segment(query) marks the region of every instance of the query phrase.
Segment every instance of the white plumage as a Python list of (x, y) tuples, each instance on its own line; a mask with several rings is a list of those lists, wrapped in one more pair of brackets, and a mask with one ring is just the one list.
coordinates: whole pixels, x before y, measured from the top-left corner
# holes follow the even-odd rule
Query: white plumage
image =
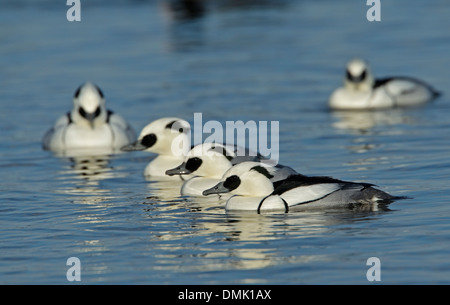
[(213, 194), (230, 193), (234, 195), (226, 201), (226, 210), (256, 211), (283, 211), (337, 207), (342, 207), (361, 204), (388, 203), (401, 197), (395, 197), (374, 188), (372, 184), (349, 182), (327, 177), (310, 177), (299, 174), (294, 174), (278, 181), (270, 181), (274, 174), (275, 168), (256, 162), (245, 162), (236, 165), (229, 169), (217, 185), (204, 191), (205, 195)]
[(161, 179), (178, 180), (183, 180), (178, 176), (171, 177), (166, 175), (166, 171), (173, 168), (183, 162), (186, 154), (190, 146), (190, 124), (186, 121), (182, 119), (174, 117), (164, 117), (156, 120), (150, 123), (143, 128), (138, 137), (137, 141), (121, 148), (124, 151), (145, 151), (154, 153), (158, 155), (144, 168), (144, 176)]
[(95, 85), (89, 82), (82, 85), (76, 90), (73, 101), (73, 109), (65, 115), (61, 116), (50, 130), (43, 136), (43, 148), (61, 154), (75, 154), (82, 151), (87, 154), (100, 151), (105, 152), (114, 152), (124, 145), (128, 144), (135, 140), (135, 133), (133, 129), (121, 116), (106, 109), (104, 96), (101, 90)]
[(335, 90), (330, 97), (329, 102), (330, 108), (341, 110), (364, 109), (377, 109), (397, 107), (414, 106), (420, 105), (435, 99), (439, 93), (423, 81), (409, 77), (392, 77), (381, 79), (375, 79), (367, 62), (360, 59), (353, 59), (347, 65), (346, 74), (344, 80), (344, 86)]
[[(234, 165), (242, 162), (251, 161), (261, 161), (266, 159), (253, 151), (234, 145), (230, 145), (215, 143), (203, 143), (195, 146), (190, 150), (182, 164), (166, 172), (169, 175), (193, 175), (193, 177), (186, 181), (181, 188), (181, 195), (198, 196), (203, 196), (203, 191), (213, 186), (219, 182), (225, 172)], [(277, 178), (280, 179), (296, 171), (288, 167), (278, 166), (278, 173)]]

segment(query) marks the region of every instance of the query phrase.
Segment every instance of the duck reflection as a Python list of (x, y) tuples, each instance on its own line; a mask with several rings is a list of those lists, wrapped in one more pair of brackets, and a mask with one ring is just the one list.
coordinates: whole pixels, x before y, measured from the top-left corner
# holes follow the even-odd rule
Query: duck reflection
[(103, 189), (100, 185), (101, 180), (124, 177), (128, 174), (124, 172), (120, 171), (121, 167), (113, 167), (111, 164), (111, 158), (118, 153), (108, 149), (101, 150), (79, 150), (68, 152), (58, 156), (63, 160), (67, 161), (68, 165), (64, 169), (59, 172), (60, 176), (59, 179), (62, 185), (58, 190), (59, 193), (74, 195), (89, 195), (86, 199), (87, 202), (95, 203), (110, 199), (110, 189)]
[(389, 110), (363, 111), (333, 111), (332, 116), (337, 120), (333, 123), (333, 127), (339, 129), (349, 131), (358, 134), (369, 134), (374, 127), (379, 126), (393, 126), (401, 124), (410, 123), (415, 121), (413, 117), (402, 109), (391, 109)]
[(160, 7), (166, 24), (165, 25), (168, 31), (168, 43), (167, 47), (170, 52), (184, 52), (193, 50), (204, 45), (205, 41), (205, 30), (202, 18), (206, 12), (206, 8), (204, 6), (204, 1), (198, 0), (182, 0), (178, 1), (164, 1)]
[[(312, 255), (310, 250), (302, 251), (303, 247), (311, 248), (310, 241), (316, 237), (326, 236), (338, 230), (346, 230), (347, 234), (353, 234), (347, 228), (356, 222), (376, 220), (379, 215), (389, 210), (385, 207), (379, 206), (368, 208), (353, 207), (349, 209), (332, 211), (311, 211), (282, 214), (225, 213), (223, 209), (211, 209), (186, 212), (186, 209), (172, 210), (168, 219), (164, 217), (165, 213), (159, 213), (157, 217), (151, 212), (153, 221), (158, 219), (159, 223), (154, 232), (150, 233), (150, 242), (158, 260), (158, 269), (171, 270), (178, 270), (182, 267), (183, 272), (260, 269), (283, 263), (321, 261), (328, 260), (327, 255), (318, 253)], [(286, 251), (277, 247), (283, 244), (296, 250), (286, 257)], [(200, 236), (206, 236), (207, 242), (197, 242), (206, 238)], [(173, 218), (174, 211), (179, 217)], [(245, 279), (249, 284), (253, 279)], [(305, 238), (309, 243), (305, 245)], [(259, 279), (254, 280), (260, 284)], [(201, 260), (195, 259), (201, 256)]]
[(147, 199), (151, 201), (162, 202), (176, 202), (183, 201), (180, 194), (180, 190), (183, 183), (182, 179), (181, 181), (176, 180), (172, 181), (168, 180), (158, 180), (154, 178), (150, 179), (151, 178), (146, 178), (147, 181), (148, 193)]
[(205, 5), (205, 0), (168, 0), (161, 2), (161, 6), (165, 15), (168, 19), (177, 20), (190, 20), (199, 18), (204, 15), (206, 10)]

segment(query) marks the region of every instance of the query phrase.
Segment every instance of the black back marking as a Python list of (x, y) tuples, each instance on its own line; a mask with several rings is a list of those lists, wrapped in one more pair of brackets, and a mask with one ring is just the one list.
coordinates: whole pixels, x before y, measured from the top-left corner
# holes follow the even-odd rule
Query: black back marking
[(72, 124), (73, 122), (71, 115), (71, 114), (69, 111), (66, 115), (68, 120), (68, 124)]
[(398, 76), (396, 77), (390, 77), (378, 79), (376, 79), (374, 83), (373, 88), (376, 88), (382, 86), (391, 81), (396, 80), (404, 80), (414, 82), (427, 88), (431, 91), (434, 97), (437, 97), (441, 94), (433, 88), (428, 84), (421, 80), (417, 79), (413, 77), (405, 76)]
[[(113, 111), (109, 110), (107, 110), (107, 117), (106, 122), (109, 123), (110, 121), (110, 117), (115, 113)], [(128, 127), (130, 127), (129, 125)]]
[(376, 88), (382, 86), (391, 81), (395, 78), (392, 77), (388, 77), (390, 78), (376, 79), (374, 83), (373, 88)]
[(276, 195), (280, 195), (285, 192), (297, 187), (314, 185), (315, 184), (332, 183), (336, 183), (344, 186), (348, 184), (353, 184), (351, 183), (336, 179), (331, 177), (321, 176), (314, 176), (310, 177), (299, 174), (295, 175), (292, 175), (285, 179), (273, 183), (274, 187), (274, 191), (272, 194)]

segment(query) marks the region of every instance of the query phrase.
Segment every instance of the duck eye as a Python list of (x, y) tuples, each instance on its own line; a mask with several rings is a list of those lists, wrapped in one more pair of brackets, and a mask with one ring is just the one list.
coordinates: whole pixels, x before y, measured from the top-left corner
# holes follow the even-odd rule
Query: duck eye
[(195, 157), (188, 159), (185, 166), (188, 171), (193, 172), (197, 170), (201, 165), (203, 161), (199, 158), (198, 157)]
[(141, 143), (142, 145), (148, 148), (152, 146), (156, 143), (157, 139), (156, 135), (154, 134), (148, 134), (142, 138)]
[(236, 175), (232, 175), (225, 180), (223, 184), (224, 187), (231, 191), (235, 189), (239, 186), (241, 182), (240, 178)]

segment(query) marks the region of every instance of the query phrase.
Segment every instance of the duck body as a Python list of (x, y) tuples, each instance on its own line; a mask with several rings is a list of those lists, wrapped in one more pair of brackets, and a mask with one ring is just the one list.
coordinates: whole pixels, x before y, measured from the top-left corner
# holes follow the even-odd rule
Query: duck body
[(135, 140), (136, 136), (132, 127), (119, 115), (110, 110), (106, 110), (103, 94), (97, 86), (91, 83), (86, 83), (79, 87), (75, 94), (74, 101), (74, 106), (72, 110), (58, 119), (52, 128), (48, 130), (44, 136), (42, 141), (43, 149), (52, 151), (58, 153), (70, 153), (71, 151), (84, 150), (86, 151), (100, 149), (109, 149), (113, 151), (117, 150)]
[[(224, 173), (230, 168), (237, 164), (244, 162), (264, 160), (264, 157), (255, 152), (235, 145), (231, 145), (215, 143), (203, 143), (195, 146), (190, 150), (184, 162), (177, 167), (165, 172), (170, 175), (189, 175), (194, 176), (183, 183), (181, 190), (181, 195), (190, 196), (204, 196), (203, 191), (210, 188), (218, 183), (221, 179)], [(293, 169), (281, 165), (277, 165), (277, 170), (276, 179), (281, 179), (295, 172)]]
[(410, 77), (398, 76), (400, 77), (391, 77), (380, 79), (375, 79), (371, 73), (369, 65), (365, 61), (358, 59), (354, 59), (348, 63), (347, 68), (346, 75), (344, 79), (344, 86), (337, 89), (331, 94), (329, 101), (329, 105), (331, 109), (342, 110), (381, 109), (399, 107), (408, 107), (422, 105), (438, 97), (440, 93), (423, 81)]
[(392, 201), (394, 197), (384, 192), (373, 187), (372, 184), (347, 182), (334, 179), (327, 177), (308, 177), (300, 175), (295, 175), (274, 184), (275, 190), (267, 196), (263, 197), (253, 197), (249, 202), (247, 197), (232, 196), (227, 202), (226, 207), (227, 210), (247, 210), (260, 212), (277, 210), (286, 212), (294, 210), (304, 210), (348, 207), (354, 205), (371, 204)]
[(229, 211), (254, 211), (258, 212), (302, 210), (332, 208), (347, 207), (355, 205), (382, 203), (389, 203), (399, 198), (377, 189), (371, 184), (342, 181), (334, 178), (321, 176), (311, 177), (298, 174), (291, 175), (284, 179), (274, 182), (270, 180), (274, 170), (253, 162), (248, 162), (237, 165), (228, 171), (217, 185), (205, 191), (206, 194), (221, 193), (230, 193), (234, 195), (227, 200), (225, 209)]

